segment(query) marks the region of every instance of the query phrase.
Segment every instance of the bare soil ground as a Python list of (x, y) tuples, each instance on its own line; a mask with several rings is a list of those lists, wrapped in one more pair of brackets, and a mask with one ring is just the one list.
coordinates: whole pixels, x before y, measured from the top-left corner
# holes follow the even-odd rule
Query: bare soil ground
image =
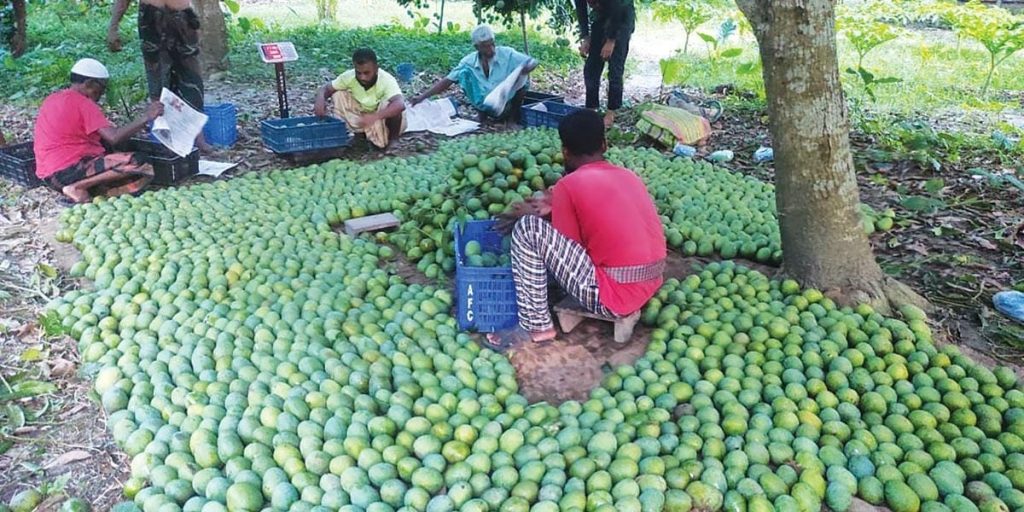
[[(29, 191), (0, 182), (0, 295), (0, 333), (0, 374), (5, 378), (24, 373), (55, 383), (55, 392), (19, 403), (26, 411), (44, 411), (35, 419), (1, 437), (14, 442), (0, 457), (0, 502), (5, 502), (18, 490), (45, 485), (51, 490), (50, 509), (55, 509), (63, 496), (79, 496), (91, 502), (95, 510), (106, 510), (119, 500), (122, 482), (126, 479), (127, 460), (114, 445), (105, 428), (100, 406), (89, 396), (89, 380), (80, 374), (75, 343), (67, 338), (48, 338), (37, 320), (47, 301), (73, 287), (89, 284), (68, 282), (65, 271), (79, 258), (71, 246), (53, 242), (60, 207), (53, 192), (40, 188)], [(940, 171), (927, 170), (902, 160), (885, 165), (859, 159), (862, 200), (878, 209), (895, 208), (900, 221), (894, 230), (871, 236), (881, 264), (939, 306), (931, 319), (940, 339), (963, 346), (985, 364), (1004, 363), (1019, 369), (1020, 353), (1013, 343), (1024, 346), (1019, 330), (990, 310), (990, 294), (1024, 281), (1024, 269), (1018, 254), (1024, 243), (1018, 234), (1024, 203), (1021, 190), (992, 187), (987, 181), (972, 179), (965, 170), (978, 166), (1006, 169), (977, 155)], [(584, 398), (610, 367), (630, 363), (643, 354), (650, 332), (639, 325), (629, 343), (619, 345), (611, 341), (611, 325), (589, 320), (546, 347), (518, 347), (508, 354), (518, 370), (521, 390), (532, 400), (560, 401)], [(259, 135), (259, 120), (276, 116), (276, 97), (227, 77), (210, 84), (214, 94), (239, 106), (239, 142), (210, 158), (242, 162), (226, 177), (297, 165), (264, 150)], [(771, 181), (775, 172), (770, 164), (753, 164), (752, 150), (770, 143), (764, 111), (729, 112), (704, 151), (731, 148), (738, 155), (731, 168)], [(440, 139), (428, 134), (409, 134), (387, 155), (359, 144), (342, 152), (344, 158), (361, 160), (430, 151)], [(943, 177), (942, 206), (930, 212), (911, 211), (899, 205), (901, 196), (921, 193), (929, 179)], [(32, 110), (0, 104), (0, 117), (14, 141), (30, 139)], [(568, 98), (581, 99), (579, 72), (566, 77), (544, 76), (539, 89), (568, 91)], [(311, 100), (293, 91), (293, 115), (311, 115)], [(416, 283), (428, 281), (402, 260), (395, 263), (398, 273)], [(670, 275), (683, 276), (697, 260), (674, 257)], [(853, 135), (857, 152), (869, 150), (877, 141)], [(434, 77), (421, 76), (411, 89), (419, 89)], [(211, 180), (200, 176), (179, 186)], [(504, 129), (500, 126), (486, 126), (486, 132)], [(769, 275), (779, 270), (760, 266)]]

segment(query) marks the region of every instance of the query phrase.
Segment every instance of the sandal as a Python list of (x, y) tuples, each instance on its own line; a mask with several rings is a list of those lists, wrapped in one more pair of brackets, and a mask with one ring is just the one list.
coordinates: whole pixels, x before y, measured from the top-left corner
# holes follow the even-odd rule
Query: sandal
[(996, 293), (993, 297), (993, 304), (995, 309), (1011, 319), (1024, 324), (1024, 293), (1017, 291), (1003, 291)]
[(70, 207), (91, 202), (91, 198), (84, 201), (76, 201), (62, 194), (58, 196), (57, 201), (60, 205), (66, 207)]
[(514, 327), (486, 334), (482, 342), (484, 346), (496, 351), (502, 352), (516, 345), (531, 341), (530, 333), (518, 325)]

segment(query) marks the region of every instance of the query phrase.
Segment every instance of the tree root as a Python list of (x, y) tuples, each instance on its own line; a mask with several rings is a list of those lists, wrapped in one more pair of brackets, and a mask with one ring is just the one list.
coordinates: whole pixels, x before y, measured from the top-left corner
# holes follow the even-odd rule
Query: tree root
[(930, 302), (907, 285), (891, 277), (883, 277), (880, 282), (860, 283), (847, 289), (834, 289), (826, 290), (825, 294), (834, 300), (838, 305), (854, 307), (861, 304), (867, 304), (881, 314), (891, 316), (903, 306), (908, 305), (919, 308), (929, 314), (936, 309)]

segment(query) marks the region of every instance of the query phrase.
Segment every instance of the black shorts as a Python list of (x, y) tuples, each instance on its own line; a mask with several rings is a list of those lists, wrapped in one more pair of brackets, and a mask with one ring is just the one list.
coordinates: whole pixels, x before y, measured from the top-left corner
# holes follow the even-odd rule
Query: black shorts
[(91, 158), (79, 162), (59, 171), (43, 180), (52, 188), (60, 192), (64, 187), (85, 179), (88, 175), (86, 162)]
[(78, 162), (42, 180), (52, 188), (60, 192), (67, 186), (107, 171), (114, 171), (130, 176), (140, 175), (151, 180), (153, 175), (153, 169), (135, 153), (111, 153), (85, 157)]

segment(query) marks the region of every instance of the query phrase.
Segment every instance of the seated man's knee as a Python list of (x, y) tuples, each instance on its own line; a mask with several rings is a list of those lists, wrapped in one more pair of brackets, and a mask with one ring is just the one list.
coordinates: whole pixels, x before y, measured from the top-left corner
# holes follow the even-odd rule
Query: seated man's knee
[(544, 222), (542, 218), (532, 215), (525, 215), (516, 221), (513, 227), (513, 240), (517, 237), (521, 237), (529, 233), (536, 232), (539, 224)]

